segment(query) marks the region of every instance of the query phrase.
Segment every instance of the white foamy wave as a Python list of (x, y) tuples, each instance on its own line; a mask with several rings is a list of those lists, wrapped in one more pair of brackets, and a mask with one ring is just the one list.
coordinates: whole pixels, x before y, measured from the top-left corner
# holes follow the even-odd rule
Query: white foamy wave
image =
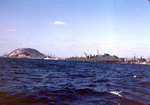
[(122, 93), (122, 91), (110, 91), (110, 93), (116, 95), (120, 97), (124, 97), (119, 93)]

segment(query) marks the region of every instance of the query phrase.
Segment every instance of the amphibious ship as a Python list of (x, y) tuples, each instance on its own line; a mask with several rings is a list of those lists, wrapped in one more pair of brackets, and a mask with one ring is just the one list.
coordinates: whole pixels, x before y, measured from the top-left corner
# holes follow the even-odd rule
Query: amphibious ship
[(74, 57), (68, 58), (65, 60), (78, 61), (83, 61), (92, 62), (96, 62), (111, 63), (118, 63), (123, 64), (124, 63), (124, 59), (122, 58), (120, 58), (114, 55), (115, 56), (112, 56), (106, 53), (104, 55), (100, 55), (99, 52), (99, 50), (97, 55), (93, 55), (91, 54), (89, 55), (85, 52), (84, 51), (85, 57)]

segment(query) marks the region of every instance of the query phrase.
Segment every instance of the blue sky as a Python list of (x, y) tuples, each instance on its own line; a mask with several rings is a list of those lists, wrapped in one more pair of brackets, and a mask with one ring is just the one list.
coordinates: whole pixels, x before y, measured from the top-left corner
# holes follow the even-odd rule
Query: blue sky
[(121, 57), (128, 57), (137, 56), (150, 57), (150, 4), (149, 0), (0, 0), (0, 55), (2, 55), (18, 48), (34, 48), (45, 54), (48, 54), (60, 57), (80, 56), (84, 56), (83, 52), (87, 52), (89, 54), (96, 54), (98, 48), (100, 50), (100, 54), (107, 53)]

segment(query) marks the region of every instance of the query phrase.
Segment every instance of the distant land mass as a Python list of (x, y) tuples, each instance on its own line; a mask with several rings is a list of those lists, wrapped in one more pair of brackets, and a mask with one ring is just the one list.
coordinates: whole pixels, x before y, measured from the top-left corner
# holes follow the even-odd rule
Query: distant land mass
[(13, 51), (9, 54), (8, 55), (4, 55), (4, 57), (15, 58), (22, 58), (35, 59), (42, 59), (46, 56), (45, 55), (35, 49), (29, 48), (19, 48)]

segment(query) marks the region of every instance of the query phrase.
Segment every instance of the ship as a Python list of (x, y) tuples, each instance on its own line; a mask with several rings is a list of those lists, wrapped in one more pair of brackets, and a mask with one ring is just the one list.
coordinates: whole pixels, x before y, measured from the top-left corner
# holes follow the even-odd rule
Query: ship
[(98, 54), (96, 55), (89, 54), (91, 55), (89, 55), (85, 52), (84, 51), (85, 57), (74, 57), (68, 58), (65, 60), (78, 61), (82, 61), (91, 62), (95, 62), (110, 63), (115, 63), (124, 64), (124, 59), (122, 58), (120, 58), (114, 55), (115, 56), (111, 56), (110, 54), (105, 53), (104, 55), (100, 55), (99, 53), (99, 49), (98, 52)]

